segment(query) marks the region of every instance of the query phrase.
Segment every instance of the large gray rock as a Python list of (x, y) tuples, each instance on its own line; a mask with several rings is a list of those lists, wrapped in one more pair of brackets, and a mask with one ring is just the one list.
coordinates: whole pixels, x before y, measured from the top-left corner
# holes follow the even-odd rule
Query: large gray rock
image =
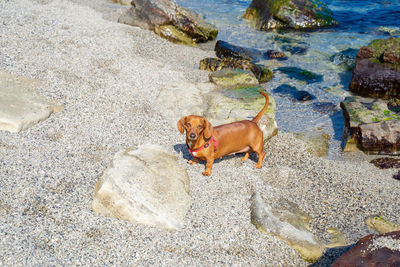
[(132, 8), (131, 8), (119, 18), (118, 22), (154, 31), (159, 35), (171, 41), (188, 45), (192, 45), (196, 43), (215, 39), (219, 31), (213, 26), (205, 22), (200, 16), (189, 11), (181, 7), (171, 0), (132, 0)]
[(105, 216), (112, 217), (133, 222), (137, 222), (170, 230), (179, 230), (183, 225), (184, 217), (190, 206), (189, 185), (189, 178), (186, 170), (178, 165), (176, 156), (158, 145), (144, 145), (135, 150), (120, 151), (115, 156), (111, 167), (106, 170), (103, 175), (96, 184), (95, 189), (94, 198), (91, 207), (95, 212)]
[(12, 132), (18, 132), (28, 128), (46, 119), (54, 112), (62, 111), (63, 107), (47, 99), (36, 92), (35, 88), (41, 85), (41, 81), (34, 79), (30, 79), (23, 77), (12, 75), (2, 71), (0, 71), (0, 130), (4, 130)]

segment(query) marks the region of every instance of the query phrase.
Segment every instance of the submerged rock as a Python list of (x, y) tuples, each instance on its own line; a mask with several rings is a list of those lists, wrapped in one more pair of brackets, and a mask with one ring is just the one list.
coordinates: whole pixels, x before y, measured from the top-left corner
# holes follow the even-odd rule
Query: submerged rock
[(171, 41), (188, 45), (194, 45), (195, 43), (204, 42), (215, 39), (219, 31), (212, 25), (205, 22), (200, 16), (189, 11), (181, 7), (171, 0), (133, 0), (132, 3), (133, 6), (119, 18), (118, 22), (154, 31), (161, 36)]
[(257, 79), (261, 83), (267, 82), (272, 79), (273, 72), (264, 66), (255, 64), (247, 60), (244, 60), (232, 58), (216, 59), (218, 58), (207, 58), (200, 61), (200, 70), (206, 70), (214, 72), (226, 68), (237, 69), (248, 70), (252, 71)]
[(36, 88), (41, 85), (41, 81), (34, 79), (29, 79), (24, 77), (12, 75), (2, 71), (0, 71), (0, 130), (3, 130), (11, 132), (19, 132), (32, 126), (46, 119), (54, 112), (58, 112), (63, 110), (63, 106), (57, 104), (36, 93)]
[(332, 115), (337, 111), (338, 107), (336, 103), (328, 102), (316, 102), (318, 103), (314, 103), (313, 102), (312, 107), (314, 111), (324, 114), (327, 114)]
[(353, 71), (353, 76), (350, 85), (350, 91), (351, 91), (365, 97), (389, 99), (400, 95), (400, 38), (390, 38), (388, 39), (378, 39), (373, 41), (367, 46), (362, 47), (357, 54), (357, 58), (355, 67)]
[(356, 56), (358, 51), (357, 49), (349, 48), (345, 50), (344, 50), (333, 55), (330, 58), (333, 64), (343, 67), (346, 70), (351, 70), (354, 68), (356, 61)]
[(298, 80), (303, 81), (309, 84), (311, 83), (322, 82), (323, 80), (323, 75), (314, 73), (307, 70), (296, 67), (280, 67), (276, 69), (290, 77), (288, 78), (294, 78)]
[(299, 90), (295, 87), (287, 84), (283, 84), (272, 91), (275, 93), (277, 93), (282, 95), (287, 96), (294, 102), (295, 101), (302, 102), (309, 101), (316, 98), (314, 96), (306, 91), (302, 90)]
[(317, 28), (337, 25), (337, 21), (334, 19), (332, 11), (323, 3), (321, 1), (313, 0), (253, 0), (247, 9), (244, 15), (244, 18), (251, 20), (257, 29), (268, 31), (268, 30), (284, 28), (297, 29)]
[(250, 71), (238, 69), (232, 69), (226, 68), (213, 72), (209, 75), (210, 81), (217, 85), (221, 87), (229, 88), (241, 86), (250, 86), (257, 85), (259, 84), (257, 79), (254, 74)]
[(107, 217), (113, 217), (132, 222), (137, 222), (170, 230), (178, 230), (183, 226), (183, 222), (185, 215), (190, 208), (189, 183), (189, 178), (185, 169), (178, 165), (177, 159), (175, 155), (159, 146), (155, 145), (144, 145), (135, 150), (120, 151), (116, 154), (113, 160), (111, 167), (106, 170), (95, 186), (94, 198), (91, 206), (93, 211)]
[(357, 147), (365, 152), (375, 154), (398, 154), (400, 149), (400, 115), (388, 109), (386, 101), (379, 99), (375, 99), (359, 97), (346, 97), (344, 101), (340, 104), (345, 119), (344, 138), (348, 139), (347, 143), (356, 145)]
[(398, 266), (400, 262), (400, 231), (397, 231), (379, 235), (368, 235), (360, 239), (357, 244), (341, 256), (333, 263), (332, 267), (353, 266)]

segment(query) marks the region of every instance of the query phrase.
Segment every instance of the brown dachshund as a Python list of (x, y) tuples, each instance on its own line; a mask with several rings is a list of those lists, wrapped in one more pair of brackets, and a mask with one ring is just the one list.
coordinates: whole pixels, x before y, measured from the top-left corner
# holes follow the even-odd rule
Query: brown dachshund
[(214, 160), (226, 155), (246, 152), (241, 161), (247, 160), (252, 151), (256, 152), (258, 156), (258, 161), (254, 168), (261, 168), (263, 159), (265, 155), (263, 147), (263, 133), (257, 123), (267, 109), (269, 102), (269, 98), (267, 94), (260, 92), (265, 98), (266, 102), (262, 110), (258, 113), (256, 117), (251, 120), (245, 120), (213, 127), (207, 120), (200, 116), (192, 115), (184, 117), (178, 121), (177, 126), (178, 130), (183, 134), (186, 129), (186, 143), (190, 152), (195, 157), (187, 163), (194, 164), (201, 160), (206, 161), (206, 169), (202, 174), (208, 177), (211, 173)]

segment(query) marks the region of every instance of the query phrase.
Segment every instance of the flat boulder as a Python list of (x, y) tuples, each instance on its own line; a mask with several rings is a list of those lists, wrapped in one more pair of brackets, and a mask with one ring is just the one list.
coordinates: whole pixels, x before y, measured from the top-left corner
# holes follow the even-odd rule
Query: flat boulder
[(212, 25), (206, 22), (198, 15), (178, 5), (173, 0), (132, 0), (132, 7), (119, 18), (118, 22), (134, 26), (137, 26), (143, 29), (153, 30), (157, 34), (173, 42), (189, 45), (194, 45), (200, 42), (204, 42), (215, 39), (219, 31)]
[(291, 29), (301, 29), (318, 28), (337, 25), (337, 21), (333, 18), (333, 13), (323, 2), (316, 0), (253, 0), (250, 5), (245, 11), (244, 18), (251, 20), (257, 29), (266, 31), (276, 29), (286, 28)]
[(136, 150), (131, 150), (121, 151), (116, 154), (110, 167), (104, 173), (95, 186), (94, 198), (91, 205), (93, 211), (104, 216), (116, 218), (132, 222), (136, 222), (169, 230), (178, 230), (183, 226), (185, 215), (190, 208), (189, 183), (189, 178), (185, 169), (178, 165), (177, 158), (174, 154), (159, 146), (155, 145), (142, 145)]
[(63, 106), (57, 104), (40, 95), (36, 90), (42, 83), (38, 80), (9, 74), (0, 70), (0, 130), (3, 130), (11, 132), (19, 132), (32, 126), (48, 118), (53, 112), (57, 112), (62, 110)]
[(332, 267), (353, 266), (400, 266), (400, 231), (395, 231), (384, 234), (376, 235), (368, 235), (360, 239), (355, 246), (342, 255), (333, 263)]
[(373, 41), (367, 46), (361, 47), (357, 54), (356, 63), (353, 72), (352, 80), (349, 87), (352, 92), (365, 97), (389, 99), (399, 97), (400, 93), (400, 38), (391, 38), (387, 39), (378, 39)]
[(355, 149), (360, 149), (365, 152), (373, 154), (398, 154), (400, 150), (400, 114), (399, 114), (388, 109), (388, 102), (381, 99), (366, 98), (356, 96), (346, 97), (340, 104), (345, 119), (344, 138), (348, 140), (344, 151), (351, 151)]

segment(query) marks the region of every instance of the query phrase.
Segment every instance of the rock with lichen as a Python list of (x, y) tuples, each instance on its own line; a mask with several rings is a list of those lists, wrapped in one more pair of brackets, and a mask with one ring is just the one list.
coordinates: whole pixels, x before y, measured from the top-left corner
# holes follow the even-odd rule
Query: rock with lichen
[(244, 15), (244, 18), (251, 20), (257, 29), (268, 31), (268, 30), (284, 28), (295, 29), (300, 29), (317, 28), (337, 25), (337, 21), (333, 18), (333, 13), (323, 2), (316, 0), (253, 0), (247, 9)]
[(340, 105), (342, 109), (345, 120), (344, 139), (348, 140), (344, 151), (352, 151), (355, 149), (360, 149), (367, 153), (376, 154), (399, 154), (400, 150), (400, 114), (389, 110), (387, 101), (380, 99), (366, 98), (355, 96), (351, 97), (347, 97)]

